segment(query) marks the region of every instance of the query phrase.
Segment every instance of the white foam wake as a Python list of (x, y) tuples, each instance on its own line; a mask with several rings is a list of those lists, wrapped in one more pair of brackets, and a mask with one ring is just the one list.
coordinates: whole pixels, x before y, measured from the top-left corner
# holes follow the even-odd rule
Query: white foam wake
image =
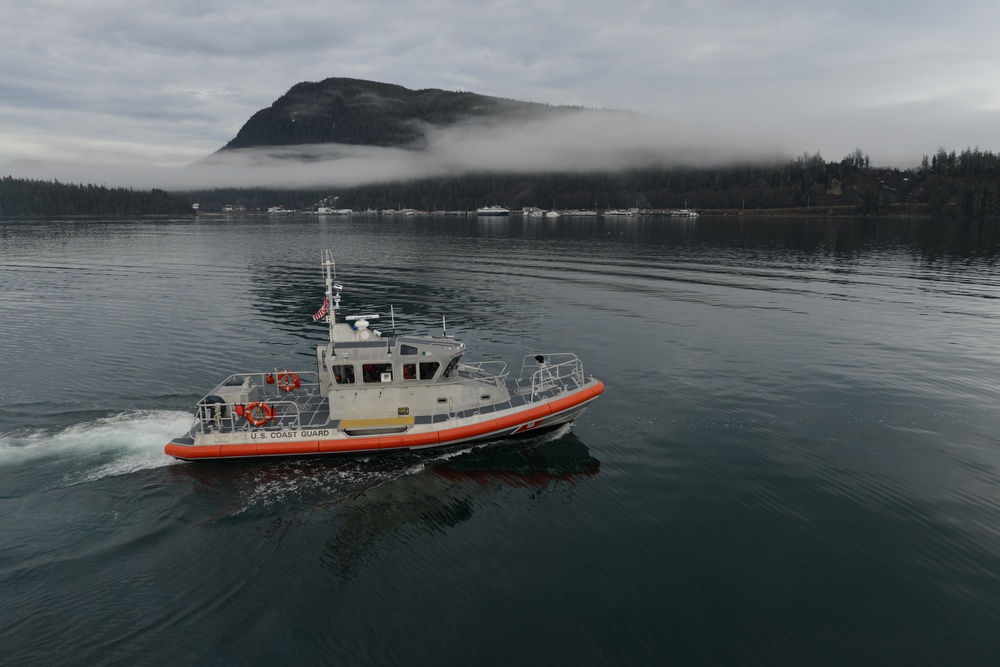
[(168, 465), (175, 460), (163, 453), (164, 443), (189, 429), (191, 418), (190, 413), (175, 411), (134, 411), (120, 414), (74, 425), (57, 432), (40, 430), (27, 433), (0, 435), (0, 466), (14, 465), (45, 458), (58, 458), (73, 459), (114, 457), (109, 461), (74, 478), (73, 482), (91, 481), (103, 477)]

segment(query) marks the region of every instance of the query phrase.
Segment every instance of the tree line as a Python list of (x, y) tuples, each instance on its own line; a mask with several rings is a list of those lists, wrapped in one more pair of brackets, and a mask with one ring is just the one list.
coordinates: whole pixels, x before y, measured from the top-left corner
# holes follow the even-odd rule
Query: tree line
[(0, 216), (121, 215), (171, 215), (191, 213), (191, 205), (199, 202), (201, 212), (222, 211), (225, 204), (260, 211), (276, 205), (297, 209), (309, 209), (336, 196), (336, 207), (356, 210), (414, 208), (425, 211), (446, 210), (470, 211), (484, 205), (499, 204), (516, 209), (532, 205), (548, 209), (627, 208), (767, 211), (792, 210), (797, 214), (924, 215), (987, 218), (1000, 218), (1000, 154), (969, 147), (960, 152), (940, 150), (924, 157), (919, 168), (903, 169), (872, 166), (869, 156), (859, 148), (840, 160), (828, 162), (817, 152), (769, 164), (734, 164), (712, 168), (668, 167), (606, 172), (566, 173), (477, 173), (325, 189), (229, 188), (168, 193), (158, 188), (148, 192), (120, 188), (7, 178), (0, 179)]
[(136, 191), (130, 188), (108, 188), (104, 186), (65, 184), (56, 181), (43, 181), (20, 179), (7, 176), (0, 179), (0, 217), (27, 216), (133, 216), (190, 214), (192, 210), (189, 203), (160, 189), (148, 191)]
[(189, 200), (202, 202), (203, 210), (221, 210), (225, 203), (253, 210), (275, 205), (307, 210), (323, 198), (337, 196), (337, 206), (356, 210), (414, 208), (425, 211), (446, 210), (470, 211), (484, 205), (498, 204), (517, 209), (531, 205), (547, 209), (624, 208), (677, 209), (765, 211), (794, 208), (798, 213), (841, 213), (847, 215), (922, 215), (1000, 218), (1000, 155), (970, 148), (958, 153), (941, 150), (923, 159), (920, 168), (908, 169), (873, 167), (869, 156), (859, 148), (838, 161), (825, 161), (819, 152), (769, 164), (753, 163), (734, 164), (712, 168), (667, 167), (608, 172), (564, 173), (477, 173), (363, 185), (347, 188), (291, 191), (261, 188), (194, 191), (182, 193)]

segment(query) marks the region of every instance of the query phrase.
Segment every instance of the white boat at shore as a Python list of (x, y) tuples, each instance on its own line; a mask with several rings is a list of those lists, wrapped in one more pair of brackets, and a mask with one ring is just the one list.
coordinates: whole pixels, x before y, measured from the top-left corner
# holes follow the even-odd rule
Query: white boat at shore
[(478, 216), (509, 216), (510, 210), (504, 207), (495, 205), (478, 208), (476, 212)]
[(670, 215), (673, 217), (680, 217), (695, 218), (699, 217), (699, 213), (692, 209), (687, 208), (687, 202), (685, 199), (685, 207), (682, 209), (670, 211)]

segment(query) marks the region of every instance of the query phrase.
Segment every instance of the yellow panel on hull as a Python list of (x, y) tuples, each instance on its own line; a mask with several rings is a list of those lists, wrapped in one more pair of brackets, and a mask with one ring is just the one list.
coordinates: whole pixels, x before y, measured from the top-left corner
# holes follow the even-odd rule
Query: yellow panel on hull
[(391, 426), (408, 426), (414, 424), (414, 416), (406, 417), (379, 418), (363, 419), (348, 419), (340, 420), (337, 428), (344, 429), (373, 428)]

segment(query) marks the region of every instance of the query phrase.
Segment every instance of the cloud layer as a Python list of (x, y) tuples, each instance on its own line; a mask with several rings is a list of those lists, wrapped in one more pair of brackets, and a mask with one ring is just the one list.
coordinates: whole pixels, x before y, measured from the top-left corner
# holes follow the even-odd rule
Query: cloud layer
[(19, 178), (56, 178), (65, 182), (91, 182), (140, 188), (199, 189), (214, 187), (267, 186), (294, 188), (340, 186), (458, 174), (471, 171), (514, 172), (561, 172), (611, 170), (668, 165), (710, 165), (738, 160), (771, 160), (777, 156), (768, 150), (767, 142), (755, 144), (735, 137), (693, 140), (684, 128), (632, 113), (576, 110), (528, 123), (469, 123), (446, 128), (427, 127), (427, 139), (419, 150), (333, 144), (262, 148), (223, 151), (184, 167), (119, 167), (64, 162), (16, 161), (9, 164), (8, 171)]

